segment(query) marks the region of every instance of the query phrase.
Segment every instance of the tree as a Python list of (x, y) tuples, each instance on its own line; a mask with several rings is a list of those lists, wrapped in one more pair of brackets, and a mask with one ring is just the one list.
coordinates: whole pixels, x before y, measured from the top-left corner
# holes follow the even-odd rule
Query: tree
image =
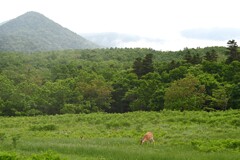
[(167, 71), (168, 70), (169, 71), (179, 67), (180, 65), (180, 63), (175, 61), (176, 60), (173, 60), (169, 63)]
[(49, 82), (45, 83), (41, 90), (39, 94), (38, 107), (40, 111), (44, 114), (49, 114), (53, 115), (55, 114), (59, 114), (61, 109), (64, 105), (69, 99), (71, 91), (67, 82), (67, 80), (58, 80), (55, 82)]
[(202, 70), (205, 72), (212, 74), (217, 74), (222, 75), (223, 69), (225, 64), (214, 62), (206, 61), (202, 63)]
[(223, 86), (219, 86), (219, 88), (215, 89), (213, 89), (212, 94), (210, 101), (211, 101), (208, 107), (211, 108), (215, 109), (216, 110), (225, 110), (227, 109), (227, 105), (229, 98), (228, 94), (227, 93), (226, 88)]
[(79, 103), (86, 109), (90, 112), (106, 111), (110, 109), (112, 100), (111, 94), (112, 90), (112, 86), (100, 75), (87, 73), (82, 71), (83, 72), (78, 73), (81, 74), (75, 80), (75, 85), (74, 90), (77, 95), (81, 95), (83, 98)]
[(115, 112), (122, 113), (127, 112), (131, 110), (129, 106), (131, 99), (126, 99), (125, 96), (128, 91), (132, 89), (138, 85), (138, 80), (139, 80), (136, 74), (132, 73), (129, 73), (125, 71), (124, 71), (117, 73), (114, 77), (114, 78), (112, 82), (113, 91), (112, 92), (112, 97), (113, 101), (109, 110), (109, 112)]
[[(125, 96), (126, 99), (130, 100), (130, 102), (129, 104), (132, 111), (140, 110), (145, 111), (149, 111), (153, 110), (158, 111), (163, 108), (163, 97), (162, 99), (163, 94), (162, 92), (163, 86), (161, 82), (161, 78), (159, 74), (154, 72), (153, 73), (149, 73), (145, 75), (140, 79), (138, 81), (137, 86), (129, 90), (128, 91)], [(161, 102), (157, 104), (156, 102)]]
[(212, 49), (209, 53), (209, 51), (207, 51), (204, 57), (204, 59), (208, 61), (213, 62), (217, 61), (218, 57), (218, 53), (217, 55), (216, 50)]
[(194, 64), (200, 64), (202, 61), (202, 59), (198, 53), (193, 55), (193, 57), (191, 54), (189, 50), (188, 50), (184, 57), (184, 58), (187, 63)]
[(18, 115), (34, 115), (41, 114), (41, 113), (38, 109), (38, 103), (40, 88), (39, 86), (33, 83), (27, 82), (22, 82), (15, 87), (15, 91), (14, 92), (9, 99), (9, 103), (14, 109), (15, 107), (15, 114)]
[(230, 93), (230, 98), (228, 102), (228, 107), (234, 109), (240, 109), (240, 83), (239, 83), (237, 84), (236, 84), (232, 91), (231, 95)]
[(179, 110), (183, 111), (186, 110), (201, 110), (204, 103), (205, 92), (205, 88), (204, 85), (201, 85), (200, 81), (195, 77), (191, 75), (188, 75), (188, 76), (182, 79), (175, 81), (172, 83), (171, 83), (170, 87), (166, 89), (166, 92), (164, 98), (164, 108), (169, 109), (175, 110)]
[(231, 62), (229, 65), (225, 65), (223, 69), (223, 76), (224, 80), (228, 81), (229, 82), (234, 82), (238, 83), (239, 81), (239, 79), (237, 79), (240, 72), (240, 61), (235, 61)]
[(227, 50), (228, 48), (227, 55), (228, 53), (228, 57), (226, 61), (227, 64), (231, 63), (233, 61), (240, 61), (240, 54), (238, 50), (238, 46), (236, 41), (234, 40), (229, 40), (227, 43), (228, 47)]
[(14, 116), (15, 114), (15, 109), (9, 104), (9, 100), (14, 92), (15, 88), (15, 87), (12, 81), (10, 80), (5, 76), (0, 74), (0, 115)]
[(136, 73), (139, 78), (143, 77), (142, 76), (154, 71), (153, 64), (153, 59), (152, 61), (153, 55), (154, 54), (147, 54), (142, 61), (142, 58), (136, 58), (133, 64), (133, 72)]
[(192, 56), (189, 50), (187, 48), (186, 51), (187, 52), (184, 56), (184, 60), (188, 63), (192, 63)]
[(139, 78), (143, 75), (142, 70), (143, 67), (142, 62), (142, 58), (136, 58), (133, 64), (133, 71)]
[(214, 75), (206, 73), (203, 73), (197, 76), (199, 80), (201, 83), (202, 84), (205, 86), (206, 93), (211, 96), (212, 96), (213, 91), (212, 93), (212, 91), (217, 89), (220, 85), (220, 83), (215, 79)]
[(142, 71), (143, 73), (141, 74), (145, 75), (149, 73), (154, 71), (153, 64), (153, 59), (152, 61), (153, 57), (153, 54), (147, 54), (143, 60), (142, 65), (143, 66)]
[(202, 59), (198, 53), (197, 54), (193, 56), (191, 63), (194, 64), (200, 64), (202, 61)]
[(183, 66), (181, 66), (179, 67), (174, 69), (169, 72), (169, 77), (171, 81), (180, 79), (185, 77), (185, 75), (187, 72), (187, 67)]
[(150, 100), (149, 101), (149, 105), (151, 109), (151, 111), (159, 111), (164, 109), (164, 103), (165, 87), (163, 85), (159, 85), (158, 88), (157, 87), (155, 91), (152, 95)]

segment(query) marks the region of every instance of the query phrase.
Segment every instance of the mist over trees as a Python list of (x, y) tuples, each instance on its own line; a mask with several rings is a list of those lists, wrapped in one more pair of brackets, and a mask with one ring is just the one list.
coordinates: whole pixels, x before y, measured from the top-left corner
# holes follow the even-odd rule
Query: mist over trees
[(103, 112), (113, 112), (122, 113), (132, 111), (160, 111), (164, 109), (177, 110), (203, 110), (208, 111), (234, 109), (240, 109), (240, 85), (239, 81), (240, 75), (240, 68), (239, 49), (235, 40), (230, 40), (227, 47), (212, 47), (191, 49), (187, 48), (181, 51), (171, 52), (156, 51), (151, 49), (135, 48), (126, 48), (122, 49), (118, 48), (83, 50), (59, 51), (36, 53), (32, 54), (8, 52), (0, 52), (0, 115), (5, 116), (60, 114), (71, 113), (76, 114), (80, 113)]

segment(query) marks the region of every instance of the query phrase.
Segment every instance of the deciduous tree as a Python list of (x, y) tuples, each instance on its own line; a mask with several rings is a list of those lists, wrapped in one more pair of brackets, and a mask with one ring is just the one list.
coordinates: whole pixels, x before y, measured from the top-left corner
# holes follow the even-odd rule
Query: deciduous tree
[(199, 110), (201, 109), (204, 102), (205, 87), (203, 86), (197, 78), (191, 75), (188, 75), (188, 76), (182, 79), (175, 81), (172, 83), (171, 83), (170, 87), (166, 89), (166, 92), (164, 98), (164, 106), (166, 109), (179, 110), (183, 111), (184, 110)]

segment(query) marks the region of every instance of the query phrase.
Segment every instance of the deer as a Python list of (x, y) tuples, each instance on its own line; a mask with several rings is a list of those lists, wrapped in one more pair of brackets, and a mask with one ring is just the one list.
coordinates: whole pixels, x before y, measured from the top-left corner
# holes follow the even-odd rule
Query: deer
[(143, 137), (141, 140), (140, 144), (142, 144), (147, 141), (154, 142), (153, 135), (153, 133), (151, 132), (147, 132)]

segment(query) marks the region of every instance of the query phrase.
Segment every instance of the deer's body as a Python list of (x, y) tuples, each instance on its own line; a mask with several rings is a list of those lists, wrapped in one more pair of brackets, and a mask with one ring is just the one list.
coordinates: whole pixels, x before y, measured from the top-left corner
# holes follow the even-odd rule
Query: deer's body
[(147, 132), (141, 140), (141, 144), (142, 144), (147, 141), (154, 142), (153, 135), (153, 133), (151, 132)]

